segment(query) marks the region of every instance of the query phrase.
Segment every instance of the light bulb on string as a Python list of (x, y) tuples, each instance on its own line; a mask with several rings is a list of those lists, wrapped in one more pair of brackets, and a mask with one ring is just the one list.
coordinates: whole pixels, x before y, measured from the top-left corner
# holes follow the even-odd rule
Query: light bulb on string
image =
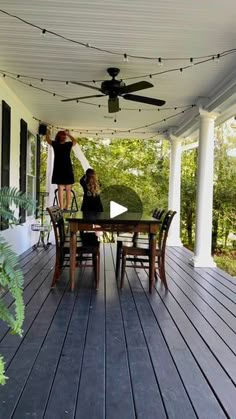
[(163, 63), (161, 57), (159, 57), (158, 60), (158, 66), (163, 66)]
[(215, 58), (214, 61), (217, 63), (219, 63), (220, 59), (220, 54), (218, 53)]
[(41, 32), (41, 36), (44, 37), (46, 36), (46, 29), (43, 29)]
[(190, 59), (190, 65), (193, 66), (194, 65), (192, 56)]
[(124, 62), (128, 63), (126, 62), (128, 62), (128, 57), (126, 53), (124, 53)]

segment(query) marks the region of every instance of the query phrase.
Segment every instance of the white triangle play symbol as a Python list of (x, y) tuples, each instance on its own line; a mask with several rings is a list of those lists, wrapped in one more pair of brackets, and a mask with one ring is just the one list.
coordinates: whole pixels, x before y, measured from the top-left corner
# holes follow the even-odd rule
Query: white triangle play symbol
[(110, 218), (113, 218), (129, 210), (125, 207), (113, 201), (110, 201)]

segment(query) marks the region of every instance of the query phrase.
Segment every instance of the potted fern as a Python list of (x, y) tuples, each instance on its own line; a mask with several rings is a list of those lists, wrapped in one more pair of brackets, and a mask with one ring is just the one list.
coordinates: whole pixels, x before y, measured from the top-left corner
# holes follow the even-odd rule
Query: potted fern
[[(12, 333), (21, 336), (23, 332), (22, 327), (24, 319), (23, 284), (24, 280), (22, 272), (18, 267), (18, 258), (4, 238), (0, 235), (0, 295), (7, 291), (10, 292), (14, 299), (14, 314), (9, 310), (2, 299), (0, 297), (0, 319), (7, 323)], [(21, 207), (27, 210), (33, 210), (35, 207), (35, 201), (27, 197), (27, 195), (20, 192), (15, 188), (5, 188), (0, 189), (0, 223), (2, 224), (7, 221), (10, 227), (19, 224), (19, 219), (15, 217), (14, 210), (10, 208), (13, 203), (17, 207)], [(6, 380), (5, 371), (5, 365), (3, 357), (0, 354), (0, 384), (4, 385)]]

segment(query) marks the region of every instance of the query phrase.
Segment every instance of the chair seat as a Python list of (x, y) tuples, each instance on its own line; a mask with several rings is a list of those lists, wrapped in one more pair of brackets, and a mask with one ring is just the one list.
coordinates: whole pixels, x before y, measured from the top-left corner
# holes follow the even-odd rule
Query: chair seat
[[(129, 255), (140, 256), (149, 256), (150, 251), (149, 246), (149, 244), (146, 245), (135, 246), (131, 246), (133, 247), (123, 245), (122, 248), (123, 252), (129, 254)], [(156, 256), (159, 256), (160, 252), (160, 250), (157, 244), (156, 249), (156, 253), (155, 251)]]

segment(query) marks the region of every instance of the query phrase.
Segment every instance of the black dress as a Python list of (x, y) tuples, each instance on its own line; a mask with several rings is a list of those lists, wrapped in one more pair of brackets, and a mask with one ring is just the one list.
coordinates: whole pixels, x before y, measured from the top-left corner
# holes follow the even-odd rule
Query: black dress
[(84, 194), (82, 203), (81, 207), (81, 211), (84, 212), (103, 212), (103, 208), (102, 203), (100, 197), (100, 195), (95, 195), (94, 197), (88, 189), (86, 183), (86, 179), (85, 181), (86, 176), (85, 175), (80, 179), (80, 183), (83, 188)]
[(74, 184), (74, 177), (72, 165), (70, 157), (71, 150), (72, 146), (72, 142), (66, 142), (62, 144), (56, 141), (52, 141), (52, 146), (54, 150), (54, 165), (52, 177), (52, 184), (63, 185), (69, 185)]

